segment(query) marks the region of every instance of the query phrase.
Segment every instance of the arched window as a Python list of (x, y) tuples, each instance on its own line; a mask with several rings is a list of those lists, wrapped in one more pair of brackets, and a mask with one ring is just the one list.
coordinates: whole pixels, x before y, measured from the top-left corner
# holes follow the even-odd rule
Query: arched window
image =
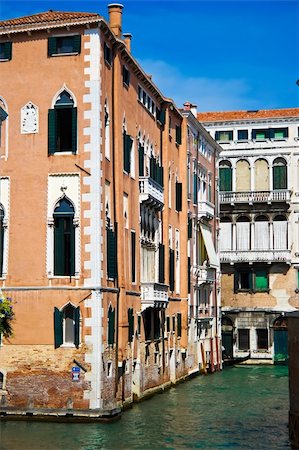
[(57, 204), (53, 214), (54, 222), (54, 276), (73, 276), (75, 273), (75, 239), (74, 216), (74, 208), (71, 202), (64, 196)]
[(229, 192), (227, 191), (232, 191), (232, 170), (231, 163), (228, 161), (221, 161), (219, 165), (219, 171), (220, 187), (220, 191), (224, 191)]
[(286, 161), (282, 158), (276, 158), (273, 163), (273, 190), (286, 189), (287, 189), (287, 165)]
[(249, 162), (243, 159), (244, 160), (239, 160), (236, 164), (236, 189), (238, 192), (243, 191), (250, 191), (251, 187), (250, 167)]
[(0, 204), (0, 277), (4, 276), (3, 275), (3, 269), (4, 251), (4, 211), (2, 206)]
[(269, 191), (269, 166), (267, 161), (263, 159), (257, 159), (254, 164), (254, 173), (255, 187), (254, 187), (256, 191)]
[(76, 153), (77, 147), (77, 108), (74, 107), (74, 101), (71, 95), (64, 89), (57, 98), (53, 109), (49, 109), (48, 114), (48, 151), (50, 155), (56, 152), (69, 152)]
[(267, 217), (263, 215), (260, 215), (255, 218), (255, 230), (254, 234), (255, 248), (257, 250), (266, 250), (270, 248), (269, 245), (270, 240), (269, 239), (269, 222)]
[(71, 346), (75, 345), (78, 349), (80, 338), (80, 307), (76, 307), (69, 303), (62, 309), (54, 308), (54, 333), (55, 349), (62, 345)]
[(246, 216), (242, 216), (238, 218), (236, 226), (237, 240), (237, 250), (249, 250), (250, 248), (250, 221), (248, 217)]
[(275, 250), (284, 250), (288, 249), (288, 237), (287, 220), (285, 216), (283, 215), (278, 215), (274, 217), (273, 222), (273, 246)]

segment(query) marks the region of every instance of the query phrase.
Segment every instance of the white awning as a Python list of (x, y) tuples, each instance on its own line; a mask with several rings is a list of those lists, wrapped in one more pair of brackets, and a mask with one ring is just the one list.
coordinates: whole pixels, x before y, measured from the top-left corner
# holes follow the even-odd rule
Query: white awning
[(218, 268), (219, 266), (219, 259), (216, 253), (214, 245), (212, 238), (212, 234), (210, 230), (206, 225), (202, 224), (200, 224), (200, 226), (205, 245), (208, 255), (209, 259), (209, 263), (211, 267)]

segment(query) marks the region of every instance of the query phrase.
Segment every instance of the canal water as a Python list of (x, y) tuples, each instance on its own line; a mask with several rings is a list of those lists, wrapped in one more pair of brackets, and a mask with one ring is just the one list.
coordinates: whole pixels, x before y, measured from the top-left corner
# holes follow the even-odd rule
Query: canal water
[(121, 420), (110, 424), (66, 424), (23, 422), (0, 422), (0, 450), (79, 450), (112, 449), (149, 449), (153, 450), (166, 449), (246, 449), (280, 450), (290, 448), (288, 442), (288, 368), (284, 366), (243, 366), (224, 369), (222, 372), (206, 376), (202, 375), (134, 406), (123, 414)]

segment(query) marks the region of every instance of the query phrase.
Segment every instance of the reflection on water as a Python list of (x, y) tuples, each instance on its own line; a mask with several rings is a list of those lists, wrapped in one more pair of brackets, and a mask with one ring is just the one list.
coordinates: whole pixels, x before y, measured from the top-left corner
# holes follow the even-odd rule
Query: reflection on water
[(247, 367), (226, 368), (223, 372), (195, 378), (149, 400), (136, 405), (130, 410), (124, 413), (120, 421), (110, 424), (63, 424), (24, 422), (0, 422), (0, 450), (60, 450), (129, 449), (190, 449), (194, 448), (211, 449), (246, 449), (280, 450), (290, 448), (288, 444), (288, 368), (283, 366)]

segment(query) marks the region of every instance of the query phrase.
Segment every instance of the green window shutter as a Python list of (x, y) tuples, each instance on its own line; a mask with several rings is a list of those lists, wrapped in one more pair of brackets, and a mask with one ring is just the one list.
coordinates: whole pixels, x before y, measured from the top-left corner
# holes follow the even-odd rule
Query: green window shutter
[(79, 54), (81, 53), (81, 35), (76, 35), (74, 36), (73, 37), (73, 52), (75, 52)]
[(191, 259), (192, 258), (188, 257), (188, 293), (192, 292), (191, 291)]
[(64, 218), (55, 218), (54, 223), (54, 275), (62, 276), (65, 275), (65, 259), (64, 236)]
[(132, 143), (133, 143), (130, 135), (127, 135), (124, 131), (123, 138), (124, 156), (124, 169), (129, 175), (130, 171), (130, 162)]
[(72, 153), (75, 154), (77, 150), (77, 108), (72, 108), (72, 147)]
[(70, 236), (70, 240), (68, 244), (69, 248), (70, 255), (69, 256), (69, 273), (68, 275), (74, 276), (75, 274), (75, 228), (73, 224), (73, 218), (68, 218), (69, 222), (70, 230), (69, 229)]
[(136, 281), (136, 233), (132, 231), (131, 232), (131, 279), (133, 283)]
[(116, 310), (112, 309), (111, 304), (108, 311), (108, 345), (113, 345), (114, 343), (115, 325), (115, 311)]
[(129, 308), (128, 311), (128, 325), (129, 323), (128, 332), (128, 342), (132, 342), (134, 334), (134, 319), (133, 308)]
[(106, 242), (107, 248), (107, 274), (108, 278), (110, 278), (115, 279), (117, 275), (116, 258), (116, 239), (115, 234), (112, 230), (108, 229), (107, 230), (107, 244)]
[(139, 176), (144, 176), (144, 147), (140, 145), (139, 146)]
[(267, 271), (261, 270), (256, 270), (255, 273), (255, 290), (260, 291), (264, 291), (268, 290), (268, 275)]
[(60, 347), (63, 343), (63, 312), (59, 310), (59, 309), (55, 307), (54, 310), (54, 344), (55, 348), (56, 348)]
[(195, 173), (193, 173), (193, 201), (196, 205), (198, 198), (198, 191), (197, 174)]
[(181, 134), (181, 127), (182, 126), (178, 125), (176, 127), (176, 143), (180, 145), (182, 143)]
[(159, 283), (163, 284), (165, 280), (165, 247), (164, 245), (160, 243), (159, 246), (159, 278), (158, 276)]
[(161, 109), (161, 110), (157, 108), (156, 109), (156, 113), (157, 121), (159, 121), (161, 125), (165, 125), (165, 118), (166, 114), (165, 109)]
[(180, 183), (176, 182), (176, 211), (182, 211), (182, 183)]
[(273, 169), (273, 189), (286, 189), (287, 187), (287, 167), (285, 166), (274, 166)]
[(174, 291), (174, 271), (175, 265), (174, 250), (170, 249), (169, 250), (169, 287), (170, 291)]
[(53, 37), (49, 37), (51, 38), (48, 38), (48, 56), (52, 56), (53, 54), (57, 54), (57, 38)]
[(192, 237), (192, 219), (190, 216), (188, 219), (188, 239), (191, 239)]
[(232, 190), (232, 170), (233, 169), (224, 167), (219, 169), (220, 187), (220, 191), (225, 191), (227, 192)]
[(56, 113), (55, 109), (49, 109), (48, 112), (48, 153), (49, 155), (54, 153), (57, 149), (56, 135), (57, 131), (56, 130), (57, 126), (56, 121)]
[(177, 313), (177, 336), (180, 337), (181, 337), (181, 313)]
[(12, 58), (12, 42), (5, 42), (4, 45), (4, 59), (7, 60), (11, 60)]
[(79, 347), (80, 341), (80, 307), (76, 307), (74, 311), (74, 343), (77, 349)]

